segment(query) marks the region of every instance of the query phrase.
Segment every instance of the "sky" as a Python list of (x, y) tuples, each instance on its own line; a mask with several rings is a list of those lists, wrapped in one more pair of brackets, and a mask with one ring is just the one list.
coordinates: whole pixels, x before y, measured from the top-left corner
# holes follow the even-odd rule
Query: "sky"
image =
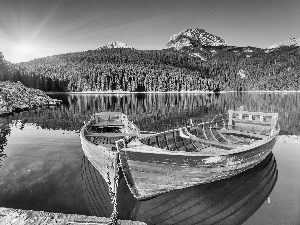
[(189, 28), (199, 28), (224, 39), (228, 45), (241, 46), (250, 46), (264, 48), (287, 39), (300, 37), (300, 0), (294, 0), (183, 0), (65, 0), (0, 0), (0, 49), (6, 60), (13, 62), (28, 61), (33, 59), (57, 54), (90, 50), (95, 49), (109, 42), (117, 40), (125, 43), (137, 49), (162, 49), (173, 34)]

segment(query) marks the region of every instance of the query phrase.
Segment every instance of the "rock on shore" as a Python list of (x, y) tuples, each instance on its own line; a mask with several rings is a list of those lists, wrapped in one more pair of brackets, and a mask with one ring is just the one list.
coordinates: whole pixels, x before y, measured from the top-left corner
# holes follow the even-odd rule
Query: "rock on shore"
[(4, 82), (0, 81), (0, 115), (2, 114), (11, 113), (16, 111), (20, 111), (28, 109), (32, 109), (36, 107), (48, 105), (47, 104), (53, 100), (43, 92), (41, 90), (30, 88), (25, 87), (21, 82), (13, 83), (15, 82), (5, 81)]

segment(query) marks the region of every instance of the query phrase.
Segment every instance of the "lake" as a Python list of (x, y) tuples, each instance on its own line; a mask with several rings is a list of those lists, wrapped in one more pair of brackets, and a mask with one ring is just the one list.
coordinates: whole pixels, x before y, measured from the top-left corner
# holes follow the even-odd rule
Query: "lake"
[[(95, 170), (83, 155), (78, 132), (85, 120), (89, 119), (94, 112), (105, 111), (120, 111), (125, 113), (143, 130), (153, 131), (157, 132), (189, 124), (189, 119), (199, 122), (212, 119), (218, 114), (224, 113), (229, 109), (242, 109), (250, 111), (279, 112), (280, 135), (300, 135), (300, 93), (237, 93), (233, 92), (216, 94), (188, 93), (166, 94), (162, 93), (142, 94), (48, 94), (52, 97), (64, 101), (59, 107), (40, 108), (0, 118), (0, 122), (2, 129), (0, 147), (0, 207), (7, 207), (33, 210), (92, 215), (109, 215), (110, 209), (106, 210), (105, 206), (109, 207), (109, 199), (99, 204), (99, 196), (105, 192), (105, 185)], [(300, 151), (299, 144), (277, 142), (273, 149), (273, 154), (256, 167), (237, 176), (210, 184), (202, 185), (169, 193), (145, 202), (139, 202), (129, 196), (125, 186), (120, 185), (122, 195), (119, 199), (120, 217), (146, 221), (150, 224), (219, 224), (300, 224)]]

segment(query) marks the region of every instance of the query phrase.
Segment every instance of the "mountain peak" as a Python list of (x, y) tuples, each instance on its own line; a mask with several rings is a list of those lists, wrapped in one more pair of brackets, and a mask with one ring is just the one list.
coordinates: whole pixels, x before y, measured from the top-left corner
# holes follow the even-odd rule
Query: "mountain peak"
[(133, 49), (133, 48), (126, 44), (122, 42), (118, 41), (115, 41), (108, 43), (104, 45), (101, 47), (97, 48), (97, 50), (106, 49), (122, 48), (128, 48)]
[(197, 28), (193, 29), (186, 29), (182, 31), (177, 34), (172, 35), (170, 39), (166, 45), (166, 48), (171, 48), (180, 49), (184, 47), (190, 47), (194, 48), (194, 47), (211, 46), (226, 46), (226, 42), (221, 38), (215, 35), (211, 34), (207, 32), (203, 29)]
[(277, 44), (274, 44), (269, 47), (269, 49), (277, 48), (283, 46), (290, 46), (294, 45), (296, 46), (300, 46), (300, 38), (291, 38), (286, 40), (285, 40)]

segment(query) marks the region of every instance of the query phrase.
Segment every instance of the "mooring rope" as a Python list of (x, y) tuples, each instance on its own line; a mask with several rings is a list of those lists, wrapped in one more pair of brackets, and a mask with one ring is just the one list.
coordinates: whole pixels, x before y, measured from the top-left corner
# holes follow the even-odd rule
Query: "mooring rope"
[[(113, 211), (109, 219), (110, 220), (108, 224), (109, 225), (117, 225), (117, 217), (118, 213), (117, 210), (117, 192), (119, 177), (119, 165), (117, 162), (115, 166), (117, 167), (114, 177), (114, 191), (112, 190), (112, 186), (110, 178), (109, 167), (109, 162), (111, 162), (111, 159), (110, 154), (109, 152), (107, 167), (107, 177), (110, 197), (111, 197), (111, 202), (113, 205)], [(115, 160), (114, 158), (113, 160)]]

